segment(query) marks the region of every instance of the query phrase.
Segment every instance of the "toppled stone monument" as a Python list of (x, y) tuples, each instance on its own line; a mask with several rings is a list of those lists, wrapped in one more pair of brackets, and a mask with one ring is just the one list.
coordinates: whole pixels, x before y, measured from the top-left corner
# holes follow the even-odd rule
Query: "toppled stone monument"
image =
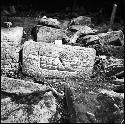
[(91, 75), (94, 63), (94, 60), (96, 55), (96, 51), (92, 48), (85, 48), (77, 46), (63, 45), (59, 46), (59, 45), (38, 42), (30, 41), (26, 41), (23, 48), (23, 73), (28, 75), (30, 76), (37, 77), (37, 76), (42, 78), (42, 77), (61, 78), (69, 77), (74, 77), (85, 78), (90, 76)]

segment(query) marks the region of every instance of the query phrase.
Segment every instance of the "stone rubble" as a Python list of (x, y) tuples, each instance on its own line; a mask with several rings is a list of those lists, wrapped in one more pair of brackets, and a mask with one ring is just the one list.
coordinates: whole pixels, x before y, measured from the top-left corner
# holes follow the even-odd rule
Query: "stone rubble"
[[(59, 78), (63, 79), (78, 78), (86, 81), (92, 77), (94, 73), (92, 72), (96, 72), (101, 75), (103, 73), (107, 77), (114, 78), (114, 80), (111, 80), (112, 86), (110, 86), (110, 90), (104, 90), (100, 89), (98, 95), (97, 94), (92, 91), (91, 94), (95, 94), (97, 95), (96, 102), (98, 102), (99, 106), (93, 110), (95, 113), (88, 112), (85, 114), (89, 120), (89, 121), (93, 123), (99, 122), (107, 123), (112, 122), (117, 123), (124, 122), (123, 117), (123, 107), (124, 93), (123, 95), (124, 87), (124, 76), (123, 78), (124, 70), (124, 59), (116, 57), (112, 58), (113, 54), (107, 54), (110, 53), (114, 53), (115, 50), (120, 51), (114, 54), (121, 54), (123, 50), (124, 44), (124, 35), (122, 30), (112, 31), (101, 32), (93, 28), (92, 27), (92, 22), (90, 17), (83, 16), (79, 16), (70, 20), (61, 20), (44, 16), (41, 18), (39, 18), (38, 23), (32, 30), (31, 35), (33, 36), (33, 40), (29, 39), (22, 43), (23, 36), (24, 34), (23, 27), (11, 27), (11, 23), (5, 22), (5, 26), (1, 28), (1, 89), (3, 93), (2, 95), (5, 97), (5, 94), (9, 94), (8, 98), (2, 98), (1, 109), (1, 113), (2, 123), (14, 122), (18, 123), (22, 122), (29, 123), (47, 123), (54, 122), (56, 117), (60, 120), (62, 117), (61, 113), (57, 113), (60, 106), (57, 99), (54, 94), (60, 98), (66, 97), (66, 101), (68, 106), (67, 110), (69, 114), (70, 121), (77, 121), (76, 118), (74, 106), (73, 99), (70, 99), (70, 95), (72, 95), (70, 89), (66, 90), (67, 94), (62, 93), (58, 93), (54, 88), (50, 88), (52, 91), (46, 92), (48, 86), (41, 84), (44, 82), (44, 78)], [(30, 82), (18, 79), (19, 77), (15, 79), (14, 75), (19, 72), (19, 69), (21, 69), (21, 74), (33, 79), (37, 81), (40, 80), (38, 85), (35, 81)], [(41, 94), (36, 97), (32, 96), (32, 93), (37, 91), (45, 91), (46, 93), (41, 96)], [(12, 94), (16, 94), (16, 96), (21, 94), (25, 98), (20, 100), (21, 97), (18, 96), (19, 100), (13, 99)], [(32, 105), (28, 104), (27, 100), (31, 101)], [(11, 9), (15, 9), (12, 5)], [(7, 14), (7, 10), (3, 13)], [(62, 43), (64, 39), (66, 42)], [(85, 87), (86, 90), (90, 88)], [(29, 94), (25, 96), (24, 94)], [(33, 103), (35, 100), (35, 104)], [(71, 108), (69, 107), (71, 104)]]

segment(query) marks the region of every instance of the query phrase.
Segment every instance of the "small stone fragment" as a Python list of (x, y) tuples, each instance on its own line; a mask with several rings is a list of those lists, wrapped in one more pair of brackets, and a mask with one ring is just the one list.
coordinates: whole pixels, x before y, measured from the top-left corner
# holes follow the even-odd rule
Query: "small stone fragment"
[(89, 17), (84, 16), (80, 16), (71, 20), (71, 23), (75, 25), (90, 25), (91, 23), (91, 18)]

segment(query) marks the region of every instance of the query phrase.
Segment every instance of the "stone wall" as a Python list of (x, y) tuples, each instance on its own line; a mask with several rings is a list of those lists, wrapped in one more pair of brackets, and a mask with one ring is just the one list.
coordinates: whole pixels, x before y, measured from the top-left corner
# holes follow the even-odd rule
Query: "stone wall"
[(75, 77), (84, 78), (89, 77), (92, 73), (93, 66), (94, 64), (94, 60), (96, 55), (96, 51), (92, 48), (85, 48), (77, 46), (63, 45), (59, 46), (54, 44), (37, 42), (31, 41), (26, 41), (23, 48), (23, 73), (28, 75), (30, 76), (43, 78), (42, 77), (62, 78), (69, 77)]

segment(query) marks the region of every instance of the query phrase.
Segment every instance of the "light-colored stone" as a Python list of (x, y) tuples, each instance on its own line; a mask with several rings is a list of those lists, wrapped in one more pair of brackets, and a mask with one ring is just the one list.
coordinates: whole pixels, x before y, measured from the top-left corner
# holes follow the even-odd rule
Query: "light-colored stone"
[(47, 16), (43, 16), (40, 20), (39, 18), (38, 24), (39, 24), (43, 25), (41, 24), (51, 26), (58, 28), (62, 27), (61, 26), (61, 24), (57, 19), (49, 18), (45, 17)]
[(8, 42), (11, 44), (9, 45), (14, 45), (16, 47), (20, 45), (21, 43), (22, 38), (23, 34), (23, 27), (14, 27), (10, 28), (9, 29), (7, 28), (2, 28), (1, 31), (1, 42)]
[(71, 22), (76, 25), (90, 25), (91, 23), (91, 18), (89, 17), (83, 16), (79, 16), (79, 17), (72, 19)]
[(10, 46), (6, 43), (5, 42), (1, 42), (1, 71), (2, 69), (1, 75), (4, 71), (5, 74), (9, 74), (9, 70), (10, 71), (16, 72), (15, 71), (17, 72), (19, 67), (19, 62), (18, 64), (19, 60), (19, 53), (14, 51), (16, 51), (16, 48), (14, 46)]
[(47, 90), (47, 87), (41, 84), (35, 83), (31, 81), (27, 81), (23, 80), (10, 78), (1, 76), (1, 90), (4, 91), (12, 93), (30, 93), (36, 91), (43, 90), (43, 92), (46, 88)]
[[(50, 92), (45, 92), (45, 95), (43, 92), (43, 97), (36, 99), (39, 100), (36, 104), (33, 103), (29, 105), (26, 103), (22, 104), (21, 102), (23, 101), (17, 103), (17, 99), (14, 99), (14, 96), (13, 99), (13, 100), (8, 97), (1, 100), (1, 119), (3, 123), (35, 123), (33, 122), (41, 123), (39, 122), (44, 123), (48, 122), (49, 123), (51, 118), (54, 116), (57, 111), (57, 101), (52, 92), (53, 91), (48, 91)], [(14, 93), (18, 95), (18, 93), (27, 93), (32, 96), (33, 97), (27, 100), (32, 100), (35, 99), (33, 95), (31, 93), (34, 91), (44, 91), (48, 88), (44, 85), (43, 85), (27, 81), (16, 79), (4, 77), (1, 77), (1, 87), (2, 91), (6, 91), (6, 93)], [(27, 99), (25, 99), (26, 102)], [(34, 102), (36, 102), (35, 100)], [(30, 110), (30, 114), (29, 112)]]
[(34, 35), (37, 35), (37, 42), (41, 42), (54, 43), (56, 39), (57, 40), (61, 40), (63, 38), (67, 38), (66, 33), (66, 31), (61, 29), (58, 29), (50, 27), (42, 26), (41, 28), (40, 26), (38, 33)]
[(55, 45), (62, 45), (62, 40), (55, 40)]
[[(57, 77), (61, 78), (70, 77), (74, 77), (85, 78), (90, 76), (92, 72), (92, 69), (94, 64), (94, 60), (96, 55), (96, 51), (92, 48), (85, 48), (77, 46), (63, 45), (59, 46), (54, 44), (43, 43), (39, 42), (38, 42), (29, 41), (25, 42), (23, 50), (23, 73), (28, 75), (36, 77), (39, 75), (39, 77), (53, 77), (51, 78)], [(34, 51), (37, 54), (33, 55)]]
[(80, 30), (81, 34), (93, 34), (97, 32), (97, 30), (91, 28), (85, 25), (86, 26), (78, 25), (72, 25), (71, 27), (70, 25), (70, 29), (78, 31)]
[[(23, 34), (23, 27), (14, 27), (16, 28), (12, 28), (6, 29), (8, 28), (2, 28), (1, 31), (1, 68), (4, 73), (8, 74), (9, 72), (10, 71), (14, 71), (12, 72), (18, 71), (19, 63), (18, 64), (19, 60), (19, 52), (21, 48), (21, 42)], [(7, 63), (9, 64), (6, 64)]]

